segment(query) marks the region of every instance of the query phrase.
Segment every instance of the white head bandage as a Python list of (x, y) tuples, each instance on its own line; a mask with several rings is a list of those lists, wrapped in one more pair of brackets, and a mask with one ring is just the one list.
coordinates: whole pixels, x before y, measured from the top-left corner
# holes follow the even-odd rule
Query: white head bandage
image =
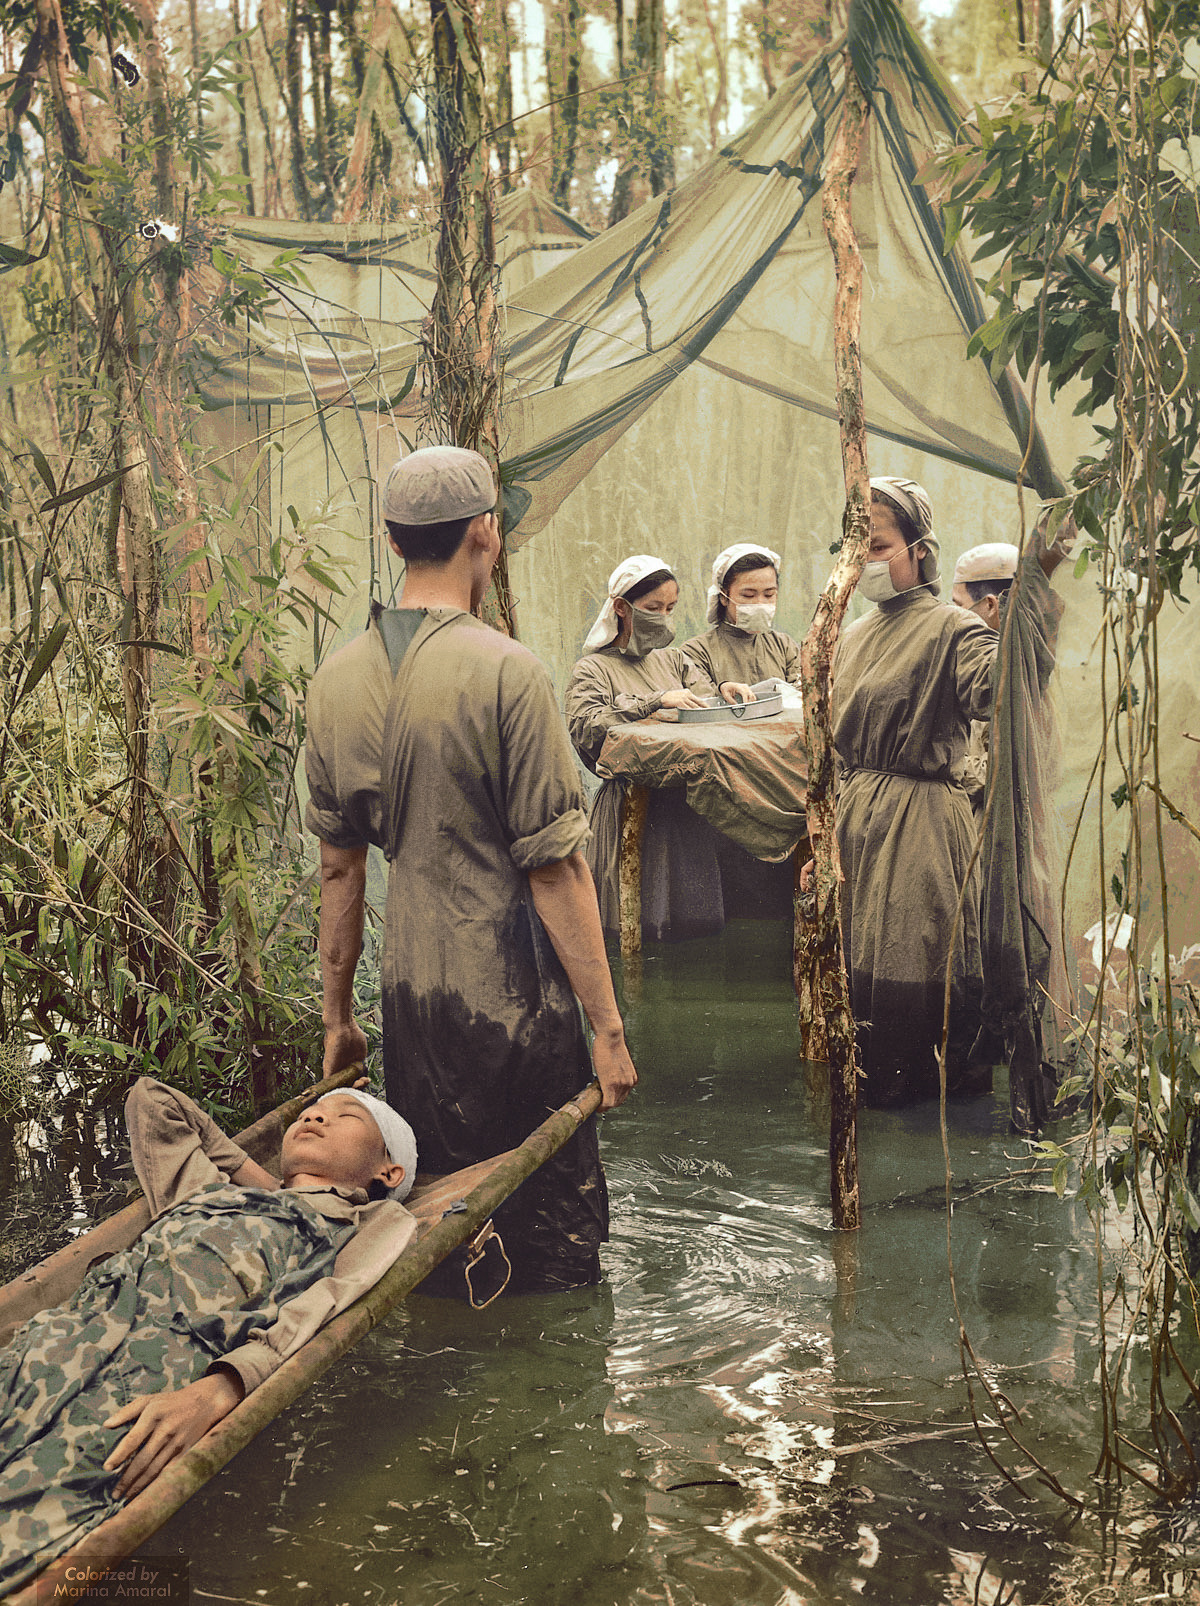
[(725, 549), (715, 560), (712, 567), (712, 582), (707, 593), (706, 619), (709, 624), (714, 625), (718, 622), (720, 597), (728, 571), (741, 557), (760, 556), (763, 560), (762, 568), (771, 565), (778, 573), (781, 567), (780, 555), (760, 543), (737, 543)]
[(618, 635), (620, 627), (613, 604), (615, 598), (621, 598), (640, 581), (659, 571), (672, 575), (671, 567), (660, 558), (645, 554), (632, 556), (624, 560), (610, 575), (606, 599), (584, 642), (584, 652), (595, 651), (609, 644)]
[(985, 543), (970, 549), (959, 558), (954, 569), (953, 584), (987, 581), (1012, 581), (1015, 577), (1020, 555), (1018, 547), (1007, 543)]
[(414, 1133), (409, 1123), (385, 1102), (377, 1097), (359, 1089), (343, 1088), (323, 1095), (316, 1103), (336, 1094), (348, 1096), (361, 1104), (371, 1115), (379, 1129), (389, 1159), (404, 1168), (404, 1178), (389, 1194), (394, 1199), (403, 1200), (411, 1189), (417, 1171), (417, 1147)]

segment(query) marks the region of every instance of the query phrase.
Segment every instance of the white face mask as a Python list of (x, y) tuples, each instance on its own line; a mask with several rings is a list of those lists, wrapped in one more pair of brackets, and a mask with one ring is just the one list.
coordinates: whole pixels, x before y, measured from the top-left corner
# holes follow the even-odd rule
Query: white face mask
[(728, 620), (737, 629), (751, 633), (759, 633), (771, 629), (777, 606), (771, 603), (739, 603), (733, 604), (736, 608), (736, 619)]
[[(901, 591), (894, 586), (891, 575), (891, 560), (872, 560), (865, 563), (857, 587), (858, 592), (869, 601), (877, 604), (895, 599), (911, 590), (918, 589), (925, 583), (919, 579), (916, 586)], [(919, 542), (911, 544), (907, 549), (911, 551)]]
[(891, 578), (890, 563), (886, 561), (868, 561), (864, 565), (857, 587), (858, 592), (869, 601), (876, 603), (892, 600), (900, 594), (893, 585)]

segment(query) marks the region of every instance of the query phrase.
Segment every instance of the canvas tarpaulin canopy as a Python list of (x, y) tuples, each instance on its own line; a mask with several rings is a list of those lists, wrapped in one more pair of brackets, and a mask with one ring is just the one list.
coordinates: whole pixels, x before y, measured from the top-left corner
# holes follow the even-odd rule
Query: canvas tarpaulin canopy
[[(375, 324), (416, 334), (429, 310), (435, 285), (435, 232), (413, 219), (391, 230), (371, 225), (332, 226), (323, 224), (247, 218), (233, 226), (229, 235), (239, 257), (250, 268), (270, 273), (281, 253), (292, 253), (304, 279), (266, 312), (271, 345), (287, 346), (292, 335), (309, 346), (316, 366), (333, 355), (321, 337), (332, 329), (350, 336)], [(502, 270), (502, 295), (512, 297), (593, 237), (586, 227), (544, 195), (524, 187), (501, 197), (496, 208), (495, 239)]]
[[(524, 288), (505, 285), (503, 465), (510, 545), (517, 546), (541, 530), (563, 499), (621, 434), (692, 364), (701, 363), (742, 390), (758, 391), (822, 419), (831, 419), (833, 269), (816, 198), (844, 96), (844, 39), (787, 82), (748, 127), (687, 182), (646, 206)], [(959, 251), (945, 252), (941, 223), (912, 177), (939, 140), (950, 137), (958, 119), (946, 82), (889, 0), (854, 4), (847, 39), (874, 106), (854, 213), (870, 286), (863, 345), (866, 410), (871, 431), (886, 439), (1001, 478), (1014, 479), (1022, 455), (1012, 428), (1023, 428), (1017, 391), (1007, 382), (998, 394), (983, 364), (966, 359), (966, 339), (983, 315), (974, 281)], [(411, 435), (422, 408), (419, 338), (429, 280), (389, 268), (389, 245), (340, 252), (318, 268), (313, 229), (260, 228), (240, 231), (246, 253), (262, 262), (262, 246), (307, 245), (304, 265), (315, 295), (284, 289), (264, 328), (226, 335), (220, 355), (227, 358), (205, 387), (210, 405), (323, 409), (323, 432), (331, 439), (336, 411), (353, 414), (371, 461), (387, 455), (378, 433)], [(1039, 446), (1026, 477), (1049, 483), (1049, 464)]]

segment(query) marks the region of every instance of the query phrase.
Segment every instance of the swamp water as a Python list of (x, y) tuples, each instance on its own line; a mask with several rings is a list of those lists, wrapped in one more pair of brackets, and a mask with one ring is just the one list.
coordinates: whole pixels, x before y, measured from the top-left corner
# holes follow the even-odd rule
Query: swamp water
[[(1072, 1515), (1026, 1473), (1023, 1496), (1002, 1480), (972, 1431), (947, 1277), (943, 1163), (935, 1108), (862, 1115), (859, 1137), (865, 1226), (853, 1240), (829, 1228), (827, 1129), (799, 1066), (786, 930), (740, 923), (715, 940), (654, 950), (624, 1004), (641, 1087), (602, 1127), (613, 1219), (605, 1288), (575, 1295), (502, 1300), (483, 1313), (416, 1295), (327, 1374), (145, 1546), (145, 1556), (189, 1556), (193, 1601), (436, 1606), (462, 1601), (533, 1606), (812, 1606), (853, 1601), (990, 1605), (1192, 1599), (1200, 1524), (1129, 1502), (1106, 1530)], [(1095, 1496), (1097, 1314), (1091, 1226), (1081, 1208), (1060, 1203), (1007, 1125), (1004, 1092), (949, 1111), (955, 1194), (953, 1237), (960, 1302), (971, 1340), (994, 1385), (1024, 1414), (1023, 1439), (1068, 1488)]]

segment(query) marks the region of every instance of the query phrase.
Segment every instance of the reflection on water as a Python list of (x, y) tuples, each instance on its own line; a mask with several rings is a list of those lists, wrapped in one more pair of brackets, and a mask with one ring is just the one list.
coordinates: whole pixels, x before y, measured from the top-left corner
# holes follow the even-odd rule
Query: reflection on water
[[(627, 1018), (642, 1083), (628, 1108), (605, 1121), (603, 1141), (614, 1209), (605, 1290), (500, 1302), (482, 1314), (418, 1296), (347, 1357), (146, 1547), (149, 1554), (190, 1553), (196, 1602), (530, 1603), (537, 1606), (772, 1606), (854, 1601), (982, 1604), (1184, 1598), (1190, 1585), (1179, 1557), (1200, 1549), (1186, 1522), (1166, 1545), (1161, 1522), (1146, 1512), (1146, 1561), (1123, 1596), (1111, 1589), (1131, 1570), (1128, 1511), (1118, 1564), (1100, 1571), (1100, 1540), (1040, 1487), (1032, 1469), (1010, 1454), (1024, 1493), (1001, 1479), (972, 1432), (947, 1279), (944, 1172), (935, 1109), (864, 1115), (860, 1137), (865, 1224), (857, 1238), (830, 1231), (826, 1131), (797, 1057), (786, 931), (740, 925), (716, 940), (648, 953)], [(1022, 1437), (1066, 1485), (1089, 1493), (1097, 1441), (1093, 1391), (1097, 1330), (1090, 1228), (1082, 1212), (1058, 1202), (1007, 1127), (1005, 1096), (952, 1110), (955, 1262), (961, 1310), (990, 1382), (1023, 1416)]]
[(0, 1122), (0, 1284), (82, 1234), (123, 1203), (127, 1187), (135, 1182), (118, 1109), (90, 1113), (66, 1098), (52, 1115), (47, 1102), (39, 1117), (15, 1123)]

